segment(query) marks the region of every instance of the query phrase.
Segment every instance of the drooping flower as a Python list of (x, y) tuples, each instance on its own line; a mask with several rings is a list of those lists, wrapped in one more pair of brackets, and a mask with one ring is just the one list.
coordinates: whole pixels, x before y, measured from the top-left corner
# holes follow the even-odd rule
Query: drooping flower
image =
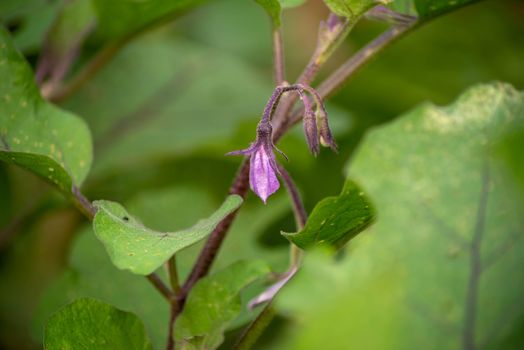
[(260, 122), (257, 128), (257, 139), (247, 149), (230, 152), (226, 155), (250, 155), (250, 171), (249, 180), (252, 191), (266, 203), (268, 197), (279, 189), (280, 185), (277, 176), (279, 172), (273, 151), (273, 148), (287, 158), (284, 154), (273, 145), (272, 136), (272, 125), (268, 122)]

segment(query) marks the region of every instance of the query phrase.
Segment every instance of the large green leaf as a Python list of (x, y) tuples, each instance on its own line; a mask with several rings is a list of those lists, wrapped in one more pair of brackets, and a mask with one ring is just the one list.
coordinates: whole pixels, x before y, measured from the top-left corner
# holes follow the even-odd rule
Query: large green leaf
[(92, 150), (89, 130), (83, 121), (75, 116), (59, 109), (43, 100), (40, 95), (29, 66), (24, 59), (14, 48), (5, 30), (0, 27), (0, 74), (2, 78), (0, 82), (0, 97), (3, 101), (0, 105), (0, 159), (20, 166), (37, 174), (53, 184), (66, 194), (71, 194), (72, 188), (80, 185), (88, 173), (92, 159)]
[[(353, 240), (348, 257), (339, 263), (315, 261), (290, 283), (299, 285), (283, 291), (282, 305), (294, 310), (308, 322), (289, 347), (295, 349), (315, 349), (320, 344), (335, 344), (340, 348), (407, 349), (446, 349), (469, 348), (497, 349), (519, 329), (524, 312), (524, 276), (517, 271), (524, 262), (524, 218), (505, 175), (492, 157), (491, 147), (509, 130), (524, 123), (524, 95), (508, 85), (496, 84), (476, 86), (465, 93), (450, 107), (442, 107), (426, 104), (416, 108), (391, 124), (370, 132), (351, 163), (349, 175), (361, 183), (373, 199), (379, 214), (377, 223), (366, 233)], [(331, 329), (321, 325), (328, 319), (344, 326), (344, 332), (330, 333)], [(304, 303), (305, 280), (316, 282), (308, 285), (307, 299), (311, 303)], [(366, 346), (379, 333), (385, 341)], [(326, 288), (335, 291), (332, 297), (326, 298)], [(362, 300), (362, 293), (371, 297)]]
[(151, 350), (152, 346), (145, 331), (143, 324), (137, 316), (131, 313), (119, 310), (110, 305), (94, 299), (83, 298), (76, 301), (60, 310), (49, 319), (45, 327), (44, 346), (46, 350), (87, 350), (91, 349), (108, 350), (123, 350), (136, 349)]
[(206, 1), (207, 0), (179, 0), (175, 1), (153, 0), (146, 1), (124, 0), (114, 0), (110, 1), (102, 0), (93, 0), (94, 5), (96, 10), (99, 24), (99, 34), (109, 39), (115, 39), (139, 31), (153, 23), (174, 17), (185, 12), (194, 7)]
[(175, 334), (180, 344), (191, 344), (196, 349), (215, 349), (223, 342), (223, 333), (227, 326), (241, 311), (241, 305), (240, 293), (246, 286), (270, 272), (268, 265), (262, 261), (239, 261), (226, 268), (202, 279), (196, 284), (188, 296), (184, 309), (177, 321), (175, 328)]
[(363, 192), (353, 181), (348, 180), (345, 185), (340, 195), (336, 197), (328, 197), (319, 202), (313, 210), (303, 230), (296, 233), (281, 233), (291, 242), (304, 249), (317, 245), (328, 245), (339, 248), (366, 228), (373, 222), (375, 214), (372, 205)]
[(118, 203), (107, 201), (97, 201), (93, 203), (98, 210), (92, 223), (97, 236), (104, 244), (115, 266), (121, 269), (127, 269), (134, 273), (145, 275), (152, 273), (175, 253), (201, 240), (211, 233), (221, 220), (240, 206), (243, 200), (240, 196), (233, 195), (228, 197), (219, 209), (207, 219), (201, 220), (189, 229), (173, 232), (158, 232), (144, 227), (138, 220), (134, 218)]
[(331, 11), (340, 16), (346, 17), (353, 21), (358, 20), (366, 12), (373, 7), (379, 4), (385, 4), (389, 2), (389, 0), (324, 0), (324, 1)]

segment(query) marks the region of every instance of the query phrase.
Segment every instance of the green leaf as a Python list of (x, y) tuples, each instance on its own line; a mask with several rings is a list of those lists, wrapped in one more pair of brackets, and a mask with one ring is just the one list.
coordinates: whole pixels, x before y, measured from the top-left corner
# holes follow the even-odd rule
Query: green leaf
[[(294, 311), (304, 326), (291, 342), (291, 349), (317, 349), (320, 343), (325, 347), (336, 344), (338, 348), (409, 349), (446, 349), (461, 348), (465, 342), (479, 348), (493, 349), (522, 325), (524, 306), (521, 302), (524, 291), (524, 275), (515, 272), (524, 264), (524, 219), (514, 189), (494, 158), (492, 148), (508, 131), (524, 125), (524, 94), (504, 83), (476, 86), (467, 91), (453, 105), (442, 107), (426, 104), (416, 108), (393, 122), (369, 132), (350, 164), (349, 176), (359, 182), (372, 198), (379, 214), (377, 224), (351, 242), (348, 258), (339, 261), (317, 261), (304, 270), (303, 281), (295, 288), (283, 289), (282, 306)], [(344, 324), (344, 331), (333, 333), (332, 328), (321, 325), (329, 319), (336, 324)], [(300, 281), (300, 273), (290, 286)], [(332, 293), (329, 298), (325, 297), (328, 288)], [(370, 340), (379, 333), (381, 339)]]
[(305, 3), (306, 0), (279, 0), (280, 4), (283, 8), (287, 8), (296, 7), (300, 6)]
[(351, 180), (348, 179), (340, 195), (336, 197), (328, 197), (319, 202), (313, 210), (303, 230), (296, 233), (281, 233), (290, 241), (301, 248), (305, 249), (317, 245), (328, 245), (339, 248), (347, 242), (365, 229), (373, 222), (375, 215), (374, 210), (372, 205), (361, 189)]
[(43, 42), (47, 31), (52, 23), (62, 4), (62, 1), (34, 0), (2, 0), (0, 3), (0, 26), (10, 27), (14, 27), (11, 33), (15, 47), (24, 52), (33, 52), (39, 49)]
[(255, 0), (257, 3), (263, 7), (270, 17), (272, 21), (274, 27), (280, 27), (281, 23), (281, 9), (282, 11), (281, 5), (279, 0)]
[(138, 220), (134, 218), (118, 203), (107, 201), (97, 201), (93, 203), (97, 209), (93, 224), (95, 233), (105, 246), (115, 266), (121, 269), (127, 269), (136, 274), (146, 275), (152, 273), (175, 253), (201, 240), (211, 233), (216, 226), (221, 220), (240, 206), (243, 199), (239, 196), (233, 195), (228, 197), (220, 208), (208, 218), (201, 220), (190, 228), (184, 230), (172, 232), (157, 232), (143, 226)]
[(414, 0), (415, 6), (418, 13), (422, 18), (437, 16), (457, 9), (464, 6), (480, 1), (481, 0)]
[(119, 310), (110, 305), (94, 299), (82, 298), (60, 310), (49, 319), (45, 327), (44, 346), (46, 350), (77, 350), (81, 349), (118, 350), (138, 349), (151, 350), (152, 346), (148, 338), (143, 324), (137, 316), (131, 313)]
[(346, 17), (353, 21), (357, 20), (363, 15), (370, 9), (375, 6), (381, 4), (385, 4), (391, 1), (387, 0), (324, 0), (324, 1), (331, 11), (340, 16)]
[(267, 264), (262, 261), (239, 261), (226, 268), (202, 279), (196, 284), (188, 296), (184, 309), (177, 321), (175, 328), (175, 334), (179, 342), (192, 344), (197, 349), (215, 349), (223, 342), (223, 333), (227, 326), (241, 311), (240, 291), (256, 280), (268, 274), (270, 270)]
[(80, 186), (89, 171), (92, 159), (92, 150), (90, 134), (87, 126), (81, 119), (48, 103), (41, 98), (29, 66), (24, 59), (14, 48), (5, 30), (0, 27), (0, 74), (2, 78), (0, 82), (0, 129), (0, 160), (15, 164), (34, 172), (56, 186), (67, 195), (70, 195), (73, 187)]
[(472, 4), (482, 0), (396, 0), (389, 5), (395, 11), (412, 15), (417, 15), (424, 20), (444, 14), (458, 9), (464, 6)]
[(99, 35), (108, 39), (118, 39), (130, 34), (138, 32), (156, 22), (168, 20), (186, 12), (192, 8), (205, 2), (207, 0), (179, 0), (175, 1), (155, 0), (141, 1), (119, 0), (105, 1), (107, 0), (92, 0), (97, 14), (99, 27), (98, 30)]
[[(136, 313), (145, 324), (155, 350), (165, 348), (166, 332), (166, 321), (170, 315), (165, 300), (151, 284), (144, 282), (143, 276), (133, 274), (126, 270), (118, 270), (111, 261), (102, 244), (96, 237), (91, 226), (86, 225), (76, 233), (68, 255), (67, 268), (47, 289), (40, 299), (33, 327), (33, 339), (42, 340), (42, 326), (52, 313), (80, 297), (90, 297), (106, 301), (118, 308)], [(202, 187), (179, 186), (163, 187), (141, 192), (125, 203), (126, 208), (135, 215), (143, 220), (144, 224), (157, 230), (179, 229), (190, 226), (199, 219), (212, 213), (218, 206), (217, 201)], [(177, 265), (181, 280), (187, 276), (201, 247), (201, 242), (177, 253)], [(237, 240), (248, 240), (249, 236), (245, 235), (246, 225), (240, 232), (228, 237)], [(221, 250), (221, 257), (226, 254), (234, 258), (238, 251)], [(10, 299), (1, 298), (1, 305), (17, 305)], [(20, 259), (26, 262), (27, 248), (25, 243)], [(216, 266), (223, 266), (219, 257)], [(160, 269), (156, 272), (162, 274), (164, 270)], [(13, 292), (15, 298), (20, 292)], [(242, 217), (243, 210), (238, 214)]]

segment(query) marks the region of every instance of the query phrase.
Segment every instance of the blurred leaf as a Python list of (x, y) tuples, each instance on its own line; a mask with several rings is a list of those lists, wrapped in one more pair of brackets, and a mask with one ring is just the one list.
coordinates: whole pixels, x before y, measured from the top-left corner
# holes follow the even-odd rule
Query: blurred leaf
[(304, 4), (306, 0), (279, 0), (280, 3), (283, 8), (287, 8), (300, 6), (300, 5)]
[(508, 135), (504, 136), (496, 146), (495, 149), (496, 156), (500, 157), (504, 163), (504, 164), (513, 180), (516, 181), (517, 185), (521, 192), (523, 200), (524, 198), (524, 155), (522, 151), (524, 148), (524, 129), (520, 128), (516, 130), (511, 130)]
[[(518, 327), (524, 314), (522, 295), (524, 291), (524, 276), (513, 272), (524, 263), (524, 221), (511, 189), (489, 155), (491, 145), (508, 131), (524, 123), (524, 95), (501, 83), (478, 86), (467, 91), (450, 107), (442, 107), (426, 104), (416, 108), (391, 124), (370, 132), (351, 163), (350, 176), (361, 183), (373, 199), (380, 218), (368, 232), (353, 239), (348, 257), (335, 266), (318, 263), (314, 268), (321, 273), (304, 277), (315, 282), (307, 292), (308, 303), (303, 302), (307, 295), (298, 296), (298, 289), (283, 290), (283, 306), (291, 308), (310, 320), (290, 344), (291, 349), (315, 349), (320, 344), (336, 344), (337, 348), (412, 349), (453, 349), (467, 344), (473, 348), (494, 349)], [(333, 312), (336, 324), (344, 324), (334, 337), (332, 329), (312, 327), (327, 319), (330, 314), (323, 314), (320, 308)], [(321, 298), (315, 287), (336, 291), (334, 298)], [(386, 339), (372, 347), (366, 346), (377, 333)], [(390, 287), (379, 282), (383, 279), (390, 280), (394, 284)], [(363, 300), (362, 288), (372, 298)], [(360, 335), (355, 338), (348, 335), (356, 332)], [(331, 282), (343, 280), (342, 286)]]
[(386, 4), (391, 0), (324, 0), (324, 1), (331, 11), (340, 16), (347, 17), (352, 21), (356, 21), (370, 9), (375, 6), (379, 4)]
[(307, 254), (303, 265), (297, 274), (285, 287), (277, 297), (276, 305), (284, 314), (291, 315), (299, 322), (297, 328), (283, 333), (276, 343), (279, 349), (291, 349), (295, 350), (328, 348), (341, 350), (350, 348), (379, 350), (389, 348), (400, 349), (396, 346), (399, 329), (397, 317), (403, 306), (397, 299), (403, 295), (401, 283), (403, 277), (391, 266), (383, 266), (383, 270), (360, 280), (354, 279), (354, 274), (350, 274), (353, 262), (350, 258), (338, 263), (320, 251), (312, 251)]
[(255, 0), (257, 3), (263, 7), (270, 17), (272, 21), (274, 27), (280, 27), (281, 23), (281, 5), (279, 0)]
[(137, 165), (182, 155), (186, 155), (192, 151), (205, 149), (209, 153), (220, 156), (232, 149), (223, 149), (223, 142), (231, 137), (240, 121), (257, 120), (271, 91), (270, 81), (243, 61), (225, 53), (175, 38), (169, 31), (152, 33), (140, 38), (124, 48), (112, 62), (67, 103), (67, 107), (84, 115), (92, 128), (96, 146), (97, 156), (93, 171), (95, 176), (131, 168), (137, 169)]
[(65, 350), (88, 349), (111, 350), (146, 349), (153, 349), (145, 331), (143, 324), (137, 316), (131, 313), (119, 310), (110, 305), (94, 299), (82, 298), (67, 306), (59, 311), (51, 317), (46, 325), (44, 341), (44, 347), (48, 350)]
[(53, 54), (60, 56), (65, 55), (72, 48), (77, 46), (80, 38), (85, 35), (89, 28), (95, 24), (96, 19), (91, 0), (72, 0), (65, 3), (50, 29), (48, 36), (48, 40), (49, 48)]
[(351, 239), (368, 227), (373, 221), (375, 216), (373, 207), (369, 200), (358, 186), (352, 180), (347, 180), (340, 195), (336, 197), (328, 197), (319, 202), (313, 210), (303, 230), (296, 233), (282, 233), (287, 239), (301, 248), (305, 249), (317, 245), (328, 245), (339, 248)]
[(45, 35), (62, 4), (61, 0), (2, 0), (0, 3), (0, 25), (7, 27), (12, 34), (14, 43), (17, 48), (25, 52), (37, 50), (42, 45)]
[(166, 20), (181, 14), (206, 1), (207, 0), (179, 0), (175, 1), (153, 0), (144, 1), (126, 0), (114, 0), (110, 1), (102, 0), (92, 0), (96, 10), (99, 24), (98, 30), (100, 35), (110, 40), (114, 40), (139, 31), (156, 22)]
[(104, 244), (115, 266), (121, 269), (127, 269), (136, 274), (146, 275), (152, 273), (175, 253), (201, 240), (211, 233), (216, 226), (221, 220), (240, 206), (243, 198), (236, 196), (229, 196), (218, 210), (208, 218), (201, 220), (191, 228), (174, 232), (157, 232), (147, 228), (134, 218), (118, 203), (107, 201), (96, 201), (92, 203), (98, 208), (93, 223), (93, 227), (97, 236)]
[(215, 349), (223, 342), (223, 334), (228, 323), (238, 316), (241, 310), (240, 291), (256, 280), (268, 274), (270, 270), (267, 264), (262, 261), (239, 261), (224, 269), (200, 280), (194, 287), (188, 296), (184, 309), (176, 323), (175, 332), (178, 341), (184, 344), (191, 344), (196, 349)]
[(49, 80), (54, 84), (61, 81), (67, 73), (70, 67), (73, 63), (79, 52), (84, 40), (89, 34), (94, 27), (96, 20), (92, 5), (91, 0), (73, 0), (64, 3), (47, 33), (45, 42), (39, 58), (36, 78), (40, 85), (44, 86), (41, 82)]
[(432, 17), (446, 13), (454, 10), (461, 7), (480, 1), (481, 0), (414, 0), (415, 5), (418, 13), (422, 18)]
[(6, 31), (0, 28), (0, 75), (2, 79), (0, 83), (0, 97), (4, 101), (0, 105), (0, 159), (4, 161), (18, 165), (35, 173), (56, 186), (67, 195), (71, 195), (72, 188), (80, 185), (88, 173), (92, 159), (91, 140), (89, 130), (82, 120), (71, 114), (61, 110), (43, 100), (40, 95), (29, 67), (23, 58), (14, 48)]

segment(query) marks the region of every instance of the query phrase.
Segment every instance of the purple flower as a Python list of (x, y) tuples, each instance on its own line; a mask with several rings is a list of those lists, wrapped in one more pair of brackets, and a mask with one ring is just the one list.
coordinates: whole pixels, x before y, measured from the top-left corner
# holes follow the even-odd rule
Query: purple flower
[(277, 191), (280, 186), (277, 176), (279, 172), (273, 151), (274, 148), (287, 159), (285, 155), (273, 145), (272, 138), (272, 128), (270, 122), (261, 122), (257, 128), (257, 138), (246, 150), (232, 151), (226, 155), (250, 155), (250, 173), (249, 178), (250, 182), (250, 186), (254, 193), (258, 196), (266, 203), (268, 197), (272, 194)]

